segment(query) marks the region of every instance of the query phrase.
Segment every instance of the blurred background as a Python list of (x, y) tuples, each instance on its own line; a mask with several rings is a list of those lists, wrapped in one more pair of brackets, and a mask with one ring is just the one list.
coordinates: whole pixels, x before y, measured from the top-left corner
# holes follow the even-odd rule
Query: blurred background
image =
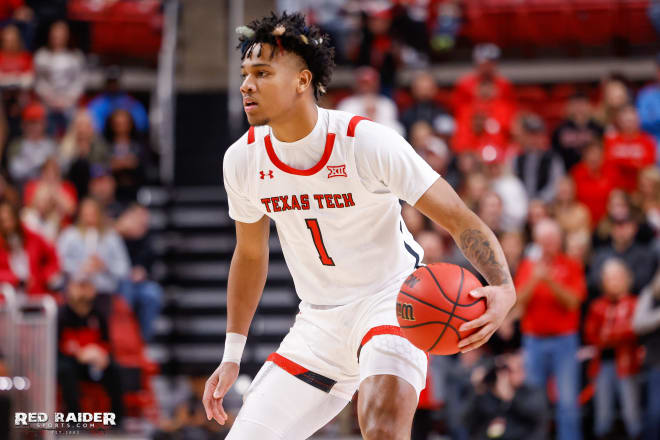
[[(226, 322), (226, 278), (235, 240), (222, 186), (221, 163), (224, 150), (247, 130), (240, 97), (240, 61), (234, 29), (272, 11), (302, 11), (329, 35), (336, 47), (337, 69), (321, 106), (363, 115), (397, 130), (451, 185), (500, 238), (518, 290), (519, 303), (487, 347), (466, 355), (431, 357), (428, 382), (415, 417), (413, 439), (660, 439), (660, 278), (658, 274), (660, 201), (660, 1), (651, 0), (0, 0), (0, 341), (0, 438), (52, 438), (57, 432), (12, 430), (14, 411), (114, 411), (122, 419), (121, 430), (102, 433), (114, 438), (223, 439), (228, 429), (206, 421), (200, 399), (205, 381), (221, 359)], [(251, 379), (291, 326), (298, 301), (273, 228), (268, 283), (250, 332), (238, 381), (224, 404), (234, 416)], [(426, 252), (425, 262), (446, 261), (471, 268), (449, 236), (410, 207), (403, 205), (404, 220)], [(314, 438), (360, 439), (355, 407), (351, 404)]]

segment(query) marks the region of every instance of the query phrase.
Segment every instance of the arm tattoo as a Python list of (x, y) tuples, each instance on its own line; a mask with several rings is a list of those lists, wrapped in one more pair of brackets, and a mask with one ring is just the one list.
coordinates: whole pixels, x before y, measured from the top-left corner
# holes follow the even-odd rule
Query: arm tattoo
[(490, 285), (499, 285), (511, 282), (511, 278), (506, 266), (499, 262), (488, 238), (483, 232), (477, 229), (467, 229), (462, 232), (460, 236), (460, 246), (462, 251), (475, 268), (481, 272)]

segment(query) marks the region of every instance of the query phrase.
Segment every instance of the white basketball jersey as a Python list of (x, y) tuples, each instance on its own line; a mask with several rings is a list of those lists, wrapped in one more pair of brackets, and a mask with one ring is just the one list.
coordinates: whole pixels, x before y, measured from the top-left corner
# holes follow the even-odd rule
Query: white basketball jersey
[[(423, 252), (407, 230), (401, 216), (400, 198), (413, 205), (439, 176), (397, 133), (386, 127), (347, 113), (319, 108), (315, 132), (324, 134), (307, 143), (306, 138), (297, 142), (295, 154), (318, 151), (312, 167), (294, 169), (294, 160), (287, 160), (287, 148), (274, 148), (274, 137), (269, 126), (253, 127), (227, 150), (224, 159), (224, 181), (228, 196), (230, 218), (242, 222), (256, 222), (265, 214), (275, 222), (285, 260), (293, 278), (297, 294), (303, 301), (318, 305), (342, 305), (363, 297), (373, 295), (398, 284), (421, 263)], [(324, 136), (324, 145), (317, 145)]]

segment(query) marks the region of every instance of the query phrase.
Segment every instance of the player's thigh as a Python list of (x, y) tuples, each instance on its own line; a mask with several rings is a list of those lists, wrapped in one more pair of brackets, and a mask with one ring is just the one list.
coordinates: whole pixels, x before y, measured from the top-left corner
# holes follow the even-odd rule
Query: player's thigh
[(425, 387), (428, 359), (425, 353), (414, 346), (406, 339), (397, 335), (386, 334), (375, 336), (368, 341), (361, 350), (359, 359), (360, 377), (361, 382), (358, 397), (358, 414), (363, 435), (367, 438), (403, 438), (409, 434), (420, 391)]
[(230, 432), (226, 438), (230, 440), (291, 440), (306, 439), (336, 416), (349, 401), (324, 392), (302, 381), (271, 362), (267, 362), (256, 377), (245, 396), (243, 405)]

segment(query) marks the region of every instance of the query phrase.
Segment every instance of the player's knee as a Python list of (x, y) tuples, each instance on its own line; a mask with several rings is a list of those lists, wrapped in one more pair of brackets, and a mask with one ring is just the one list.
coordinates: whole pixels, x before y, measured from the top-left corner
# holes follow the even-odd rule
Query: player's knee
[(370, 440), (398, 440), (407, 438), (405, 426), (409, 425), (401, 413), (401, 409), (396, 406), (393, 402), (371, 402), (362, 409), (361, 419), (362, 432), (365, 439)]

